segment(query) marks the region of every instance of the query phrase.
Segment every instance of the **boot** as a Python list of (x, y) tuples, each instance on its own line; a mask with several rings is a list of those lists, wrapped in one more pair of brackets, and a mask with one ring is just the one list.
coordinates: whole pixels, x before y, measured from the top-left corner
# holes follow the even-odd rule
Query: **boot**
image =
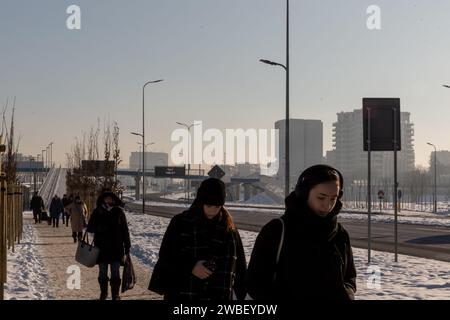
[(113, 300), (119, 300), (121, 299), (119, 294), (121, 282), (121, 279), (119, 278), (111, 278), (110, 282), (111, 288), (112, 301)]
[(108, 295), (108, 284), (109, 278), (98, 278), (98, 280), (100, 288), (100, 296), (99, 300), (106, 300), (106, 299)]

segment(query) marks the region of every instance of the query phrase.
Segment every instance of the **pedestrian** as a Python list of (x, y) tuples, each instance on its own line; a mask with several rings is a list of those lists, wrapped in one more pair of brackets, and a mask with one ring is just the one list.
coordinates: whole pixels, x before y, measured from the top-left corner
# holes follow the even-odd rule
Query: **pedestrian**
[[(127, 259), (129, 259), (131, 245), (127, 221), (123, 208), (123, 203), (114, 192), (106, 191), (97, 198), (96, 206), (90, 217), (87, 232), (94, 233), (94, 245), (99, 248), (99, 255), (97, 261), (99, 268), (98, 280), (100, 288), (100, 300), (105, 300), (108, 295), (108, 279), (111, 287), (112, 300), (120, 300), (119, 290), (121, 285), (120, 270), (120, 265)], [(108, 267), (110, 267), (111, 278), (108, 277)]]
[(356, 289), (356, 272), (348, 233), (341, 224), (337, 222), (337, 217), (342, 207), (341, 198), (343, 194), (344, 182), (342, 175), (338, 170), (326, 165), (316, 165), (307, 169), (300, 175), (294, 191), (285, 199), (286, 210), (281, 218), (272, 220), (262, 228), (256, 240), (248, 267), (247, 278), (247, 289), (251, 297), (256, 300), (264, 300), (299, 301), (303, 299), (330, 300), (353, 300)]
[(44, 203), (42, 197), (38, 195), (38, 192), (35, 192), (31, 200), (30, 205), (30, 210), (34, 211), (33, 212), (33, 217), (35, 221), (35, 224), (39, 222), (40, 224), (41, 220), (41, 217), (42, 213), (45, 209)]
[(51, 202), (49, 212), (50, 210), (50, 216), (52, 221), (53, 227), (59, 227), (59, 218), (64, 209), (61, 199), (55, 194)]
[(245, 290), (244, 286), (246, 263), (243, 247), (238, 231), (232, 220), (230, 213), (224, 206), (226, 196), (225, 185), (220, 179), (210, 178), (201, 183), (194, 201), (189, 209), (175, 216), (171, 220), (163, 238), (159, 253), (159, 258), (154, 268), (148, 289), (165, 296), (164, 300), (175, 301), (228, 301), (234, 298), (240, 300), (245, 298)]
[(76, 243), (82, 239), (82, 234), (83, 230), (86, 226), (87, 214), (87, 208), (85, 203), (81, 199), (79, 195), (74, 198), (74, 202), (67, 207), (70, 217), (72, 232), (72, 236), (74, 240), (74, 243)]
[(66, 227), (68, 227), (69, 221), (69, 216), (67, 207), (73, 202), (73, 195), (70, 195), (70, 199), (67, 195), (68, 194), (64, 194), (62, 200), (63, 205), (64, 209), (62, 215), (63, 226), (65, 223)]

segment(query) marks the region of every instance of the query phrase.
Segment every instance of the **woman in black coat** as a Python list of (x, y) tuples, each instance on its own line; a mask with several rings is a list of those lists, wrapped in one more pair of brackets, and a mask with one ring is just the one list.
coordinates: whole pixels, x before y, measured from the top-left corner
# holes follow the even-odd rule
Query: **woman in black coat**
[(285, 214), (279, 219), (274, 219), (264, 226), (256, 240), (247, 272), (247, 289), (251, 297), (256, 300), (277, 300), (284, 301), (306, 299), (353, 300), (356, 289), (356, 272), (348, 233), (336, 219), (342, 207), (341, 199), (343, 192), (343, 178), (340, 172), (333, 168), (325, 165), (318, 165), (306, 169), (301, 175), (294, 191), (285, 199), (286, 207)]
[(233, 299), (233, 290), (237, 299), (245, 299), (244, 285), (246, 265), (245, 256), (239, 233), (234, 225), (227, 209), (223, 206), (225, 202), (225, 186), (223, 182), (217, 179), (211, 178), (202, 182), (198, 190), (196, 199), (188, 210), (172, 218), (163, 238), (159, 254), (159, 259), (154, 268), (150, 282), (149, 289), (164, 296), (164, 300), (175, 301), (227, 301)]
[(99, 255), (97, 261), (99, 268), (99, 275), (98, 280), (101, 292), (100, 299), (103, 300), (107, 298), (108, 290), (108, 267), (110, 264), (111, 276), (110, 280), (112, 300), (120, 300), (119, 291), (121, 282), (120, 273), (120, 264), (124, 259), (124, 255), (129, 255), (131, 246), (128, 226), (125, 214), (122, 208), (124, 203), (112, 192), (104, 192), (97, 200), (97, 205), (92, 214), (88, 222), (87, 232), (94, 233), (94, 245), (99, 248)]

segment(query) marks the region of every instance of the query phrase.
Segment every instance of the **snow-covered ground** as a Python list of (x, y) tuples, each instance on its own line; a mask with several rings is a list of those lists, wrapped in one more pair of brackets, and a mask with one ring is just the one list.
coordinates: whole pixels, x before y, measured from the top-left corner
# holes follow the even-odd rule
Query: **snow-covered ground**
[[(357, 281), (358, 290), (355, 298), (360, 299), (450, 299), (450, 263), (402, 255), (399, 255), (399, 262), (395, 264), (393, 254), (382, 252), (372, 251), (372, 262), (370, 267), (367, 263), (367, 250), (354, 248), (354, 256), (358, 274)], [(23, 238), (20, 244), (16, 245), (16, 253), (8, 252), (8, 281), (5, 292), (5, 299), (53, 299), (44, 267), (35, 245), (36, 241), (33, 229), (33, 225), (27, 222), (24, 226)], [(127, 212), (132, 241), (132, 254), (151, 270), (157, 261), (160, 244), (170, 219)], [(240, 231), (246, 255), (248, 262), (257, 234), (256, 232)], [(31, 216), (29, 211), (24, 215)]]
[[(399, 263), (395, 263), (393, 254), (384, 252), (372, 251), (372, 262), (370, 267), (367, 263), (367, 250), (354, 248), (354, 257), (358, 275), (357, 280), (358, 291), (355, 298), (360, 299), (450, 299), (450, 263), (402, 255), (397, 256)], [(132, 253), (143, 263), (152, 269), (156, 263), (161, 241), (170, 219), (131, 213), (127, 213), (132, 240)], [(241, 236), (248, 262), (257, 234), (256, 232), (240, 231)]]
[[(33, 226), (30, 220), (25, 220), (23, 228), (23, 234), (21, 244), (15, 244), (15, 254), (8, 250), (7, 282), (5, 285), (5, 300), (40, 300), (53, 299), (50, 288), (48, 288), (48, 278), (36, 246), (36, 239)], [(23, 216), (32, 217), (32, 212), (26, 211)]]

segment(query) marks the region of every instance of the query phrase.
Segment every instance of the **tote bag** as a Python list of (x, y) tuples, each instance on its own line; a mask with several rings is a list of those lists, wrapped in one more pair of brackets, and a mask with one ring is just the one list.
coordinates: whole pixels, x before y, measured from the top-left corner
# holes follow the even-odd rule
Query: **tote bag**
[(85, 232), (83, 237), (81, 241), (78, 242), (78, 245), (75, 257), (75, 260), (81, 264), (87, 267), (93, 267), (96, 265), (99, 252), (99, 248), (93, 245), (93, 241), (89, 244), (89, 239), (87, 235), (87, 232)]

